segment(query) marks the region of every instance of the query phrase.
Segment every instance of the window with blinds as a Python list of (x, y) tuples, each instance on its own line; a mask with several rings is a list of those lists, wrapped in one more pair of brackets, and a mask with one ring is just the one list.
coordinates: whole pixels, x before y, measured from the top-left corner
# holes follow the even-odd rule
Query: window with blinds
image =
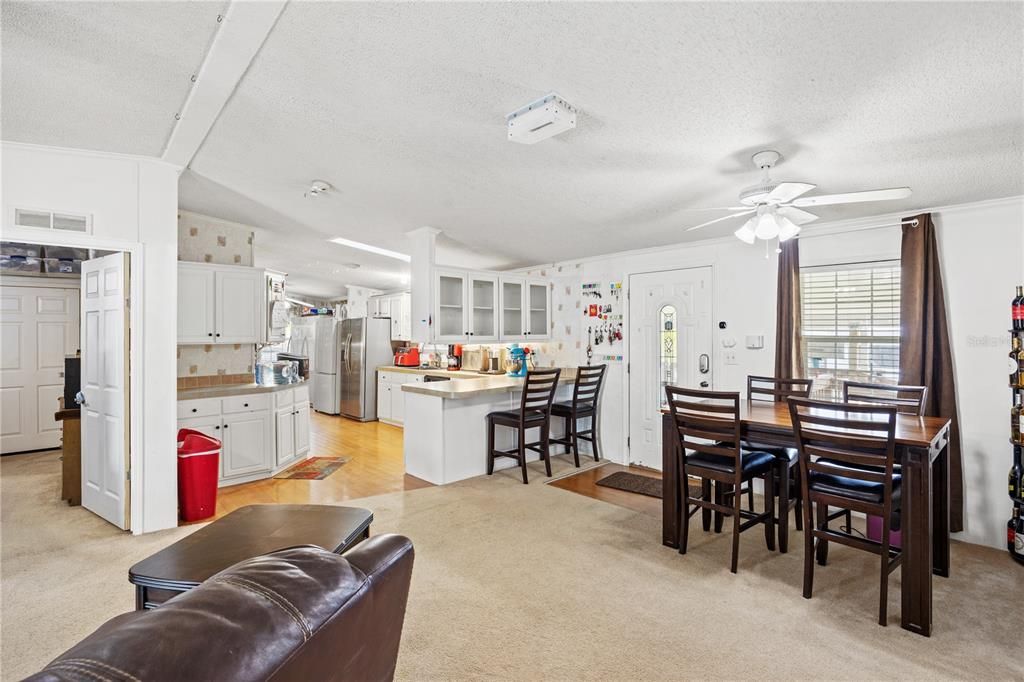
[(879, 262), (801, 268), (802, 327), (801, 332), (805, 355), (805, 377), (813, 379), (812, 398), (841, 401), (843, 380), (890, 384), (897, 384), (899, 379), (900, 287), (900, 261)]

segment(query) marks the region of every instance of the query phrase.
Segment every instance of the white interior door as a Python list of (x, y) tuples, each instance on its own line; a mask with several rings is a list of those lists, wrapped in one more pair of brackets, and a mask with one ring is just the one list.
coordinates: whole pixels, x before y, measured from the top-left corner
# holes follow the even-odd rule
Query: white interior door
[(629, 432), (630, 462), (661, 470), (661, 409), (666, 406), (664, 386), (669, 385), (697, 388), (712, 388), (712, 272), (710, 266), (633, 275), (629, 277), (630, 360), (629, 383)]
[(53, 417), (59, 406), (58, 399), (63, 393), (64, 357), (75, 353), (79, 347), (79, 289), (5, 285), (0, 292), (0, 451), (4, 454), (60, 447), (61, 425)]
[(128, 470), (129, 446), (128, 296), (129, 258), (127, 253), (117, 253), (108, 256), (83, 262), (81, 292), (82, 329), (81, 342), (82, 355), (81, 372), (82, 505), (123, 530), (129, 527), (129, 503)]

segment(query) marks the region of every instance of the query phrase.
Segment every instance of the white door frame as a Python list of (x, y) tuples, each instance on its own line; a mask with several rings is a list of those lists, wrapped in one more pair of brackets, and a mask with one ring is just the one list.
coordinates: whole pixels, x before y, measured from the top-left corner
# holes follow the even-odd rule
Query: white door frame
[(144, 513), (143, 496), (145, 475), (143, 438), (144, 428), (143, 379), (145, 368), (141, 361), (144, 344), (143, 307), (144, 255), (145, 249), (142, 243), (110, 239), (98, 239), (89, 234), (27, 228), (4, 228), (2, 232), (2, 239), (48, 246), (64, 246), (78, 248), (128, 252), (132, 266), (129, 277), (130, 307), (128, 332), (130, 337), (129, 356), (130, 424), (129, 428), (130, 504), (130, 531), (134, 534), (140, 534), (145, 526), (143, 519)]
[[(719, 336), (715, 313), (719, 308), (719, 286), (714, 262), (702, 261), (684, 262), (668, 267), (647, 268), (623, 271), (623, 280), (625, 284), (627, 300), (623, 313), (623, 325), (626, 330), (632, 330), (630, 317), (631, 301), (630, 280), (632, 276), (704, 268), (710, 269), (712, 291), (710, 316), (712, 321), (712, 345), (711, 362), (712, 366), (710, 391), (716, 389), (716, 377), (720, 376), (719, 355), (717, 351)], [(623, 429), (621, 445), (622, 452), (626, 453), (624, 464), (629, 466), (631, 458), (629, 445), (631, 405), (630, 390), (631, 373), (627, 371), (624, 378), (624, 394), (622, 419)], [(623, 360), (628, 368), (631, 362), (633, 338), (632, 332), (628, 331)]]

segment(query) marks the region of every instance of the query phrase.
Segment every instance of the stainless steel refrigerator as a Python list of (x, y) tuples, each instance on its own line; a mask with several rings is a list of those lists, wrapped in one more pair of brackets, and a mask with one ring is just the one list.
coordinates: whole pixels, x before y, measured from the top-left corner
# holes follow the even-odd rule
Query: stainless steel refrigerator
[(360, 318), (341, 320), (338, 334), (340, 347), (338, 374), (340, 378), (340, 414), (361, 421), (376, 420), (376, 371), (378, 367), (392, 364), (393, 358), (390, 340), (391, 323), (389, 318)]

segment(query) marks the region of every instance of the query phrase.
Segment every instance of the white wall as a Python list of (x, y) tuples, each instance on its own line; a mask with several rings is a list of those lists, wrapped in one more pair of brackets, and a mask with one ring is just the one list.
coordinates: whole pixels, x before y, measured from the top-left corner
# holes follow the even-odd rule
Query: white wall
[[(177, 520), (175, 441), (176, 431), (175, 411), (176, 389), (177, 169), (160, 161), (144, 158), (5, 143), (0, 146), (2, 174), (2, 233), (4, 239), (129, 251), (131, 255), (131, 467), (132, 475), (131, 524), (133, 532), (147, 532), (176, 526)], [(92, 234), (65, 233), (13, 227), (14, 207), (60, 210), (92, 214)]]
[[(1005, 357), (1008, 352), (1009, 303), (1015, 285), (1024, 282), (1024, 201), (1016, 199), (944, 208), (933, 213), (939, 236), (960, 407), (965, 473), (965, 530), (958, 539), (1003, 548), (1009, 508), (1004, 482), (1012, 454), (1008, 443), (1009, 393), (1006, 389)], [(534, 272), (580, 263), (582, 281), (621, 281), (627, 287), (629, 274), (710, 265), (714, 272), (714, 388), (743, 392), (747, 374), (772, 374), (774, 367), (777, 256), (772, 252), (766, 260), (763, 245), (749, 247), (731, 238), (618, 254), (530, 269)], [(861, 230), (855, 224), (807, 227), (801, 240), (801, 265), (814, 265), (900, 258), (900, 228)], [(629, 361), (628, 337), (623, 363), (611, 365), (602, 408), (602, 440), (608, 459), (625, 463), (628, 414), (625, 363)], [(721, 340), (727, 335), (737, 338), (737, 365), (723, 365)], [(744, 335), (765, 334), (765, 349), (751, 351), (743, 347)], [(570, 346), (585, 339), (553, 339)], [(726, 321), (727, 330), (719, 331), (717, 321)], [(578, 351), (578, 363), (585, 363), (584, 351)], [(898, 219), (886, 215), (873, 223)]]

